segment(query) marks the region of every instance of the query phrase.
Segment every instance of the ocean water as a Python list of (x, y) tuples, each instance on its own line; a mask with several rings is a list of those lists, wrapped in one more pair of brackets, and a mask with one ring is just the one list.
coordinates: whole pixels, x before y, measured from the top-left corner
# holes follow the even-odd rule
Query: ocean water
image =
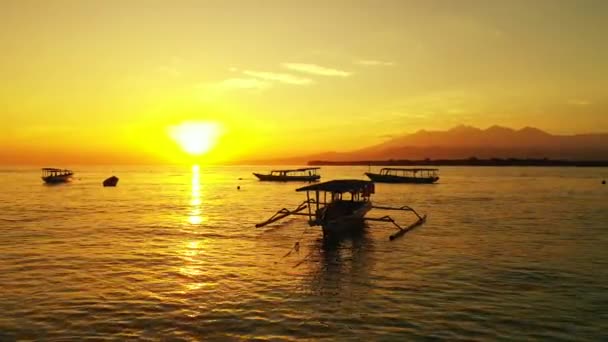
[[(305, 198), (293, 189), (303, 184), (258, 182), (250, 173), (271, 167), (200, 167), (73, 166), (77, 177), (69, 185), (43, 186), (38, 169), (20, 167), (0, 168), (0, 340), (78, 340), (89, 338), (160, 340), (434, 340), (608, 340), (608, 186), (600, 183), (608, 177), (608, 168), (505, 168), (443, 167), (438, 185), (376, 185), (375, 204), (408, 205), (429, 216), (427, 223), (392, 242), (387, 238), (395, 230), (385, 223), (370, 222), (363, 235), (345, 239), (336, 244), (323, 244), (319, 227), (308, 227), (304, 218), (289, 218), (265, 228), (253, 227), (283, 207), (294, 208)], [(322, 167), (323, 180), (339, 178), (362, 178), (368, 167)], [(117, 188), (103, 188), (100, 181), (113, 174), (121, 178)], [(401, 224), (415, 221), (411, 214), (390, 212)], [(373, 211), (368, 216), (381, 216), (387, 212)]]

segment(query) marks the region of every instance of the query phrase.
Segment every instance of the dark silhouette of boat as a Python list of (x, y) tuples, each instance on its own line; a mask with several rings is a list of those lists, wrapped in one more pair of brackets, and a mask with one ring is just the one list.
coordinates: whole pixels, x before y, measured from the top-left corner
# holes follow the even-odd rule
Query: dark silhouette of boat
[(45, 183), (52, 184), (63, 183), (71, 181), (73, 175), (73, 171), (67, 169), (47, 168), (42, 168), (42, 179)]
[(112, 176), (103, 181), (103, 186), (106, 187), (115, 187), (117, 184), (119, 180), (120, 179), (114, 176)]
[(272, 170), (270, 174), (266, 174), (252, 173), (261, 181), (277, 181), (281, 182), (292, 181), (306, 181), (310, 182), (319, 180), (322, 177), (316, 173), (321, 168), (317, 167), (311, 167), (309, 168), (304, 168), (285, 170)]
[(429, 184), (437, 182), (439, 180), (438, 169), (434, 168), (382, 168), (380, 173), (376, 173), (366, 172), (365, 175), (373, 181), (381, 183), (408, 183)]
[[(307, 199), (294, 210), (282, 209), (278, 211), (269, 219), (255, 226), (261, 227), (272, 223), (291, 215), (307, 216), (309, 225), (322, 227), (324, 237), (329, 239), (360, 231), (364, 226), (364, 221), (371, 221), (390, 222), (399, 230), (389, 238), (392, 240), (426, 221), (426, 215), (421, 216), (413, 209), (408, 206), (397, 207), (377, 206), (372, 205), (371, 196), (375, 191), (373, 181), (343, 179), (314, 184), (296, 189), (297, 192), (306, 192)], [(379, 218), (369, 218), (364, 216), (372, 209), (410, 211), (416, 215), (417, 221), (409, 226), (401, 227), (391, 217), (386, 215)], [(301, 212), (308, 208), (307, 213)]]

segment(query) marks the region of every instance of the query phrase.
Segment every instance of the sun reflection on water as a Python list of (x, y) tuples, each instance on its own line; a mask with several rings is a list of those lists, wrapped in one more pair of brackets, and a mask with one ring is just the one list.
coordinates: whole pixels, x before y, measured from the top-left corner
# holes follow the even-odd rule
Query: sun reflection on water
[[(196, 239), (194, 240), (188, 240), (183, 242), (180, 247), (180, 252), (183, 263), (177, 270), (183, 276), (182, 283), (185, 292), (200, 290), (213, 284), (203, 281), (206, 277), (202, 267), (204, 259), (203, 254), (205, 250), (205, 240)], [(192, 166), (191, 183), (190, 209), (187, 216), (187, 220), (191, 225), (196, 226), (206, 221), (206, 217), (203, 215), (202, 202), (202, 190), (200, 172), (200, 168), (197, 164)]]
[(201, 206), (202, 202), (201, 196), (200, 173), (200, 169), (199, 165), (193, 165), (192, 168), (191, 193), (191, 198), (190, 202), (191, 208), (190, 213), (188, 217), (188, 222), (193, 225), (198, 225), (204, 222), (205, 218), (202, 214)]

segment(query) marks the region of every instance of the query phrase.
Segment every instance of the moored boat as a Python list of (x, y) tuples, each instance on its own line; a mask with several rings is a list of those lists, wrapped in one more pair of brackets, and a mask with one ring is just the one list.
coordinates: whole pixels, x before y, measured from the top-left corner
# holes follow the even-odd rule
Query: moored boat
[(111, 176), (103, 181), (102, 185), (105, 187), (115, 187), (120, 179), (115, 176)]
[[(421, 216), (413, 209), (407, 206), (397, 207), (373, 206), (371, 196), (375, 191), (373, 182), (364, 180), (344, 179), (336, 180), (310, 185), (296, 189), (297, 192), (306, 192), (306, 200), (295, 209), (291, 210), (284, 208), (278, 211), (269, 219), (255, 226), (261, 227), (272, 223), (291, 215), (307, 216), (309, 225), (322, 227), (324, 237), (330, 237), (339, 236), (346, 233), (352, 233), (364, 227), (363, 222), (368, 221), (374, 221), (389, 222), (398, 228), (398, 232), (390, 236), (390, 240), (425, 222), (427, 215)], [(399, 225), (389, 216), (383, 216), (379, 218), (369, 218), (365, 215), (372, 209), (409, 211), (414, 213), (418, 219), (415, 223), (405, 227)]]
[(47, 168), (42, 168), (42, 179), (45, 183), (52, 184), (69, 182), (74, 174), (73, 171), (67, 169)]
[(312, 167), (310, 168), (289, 169), (283, 170), (273, 170), (268, 174), (252, 173), (261, 181), (277, 181), (281, 182), (292, 181), (306, 181), (310, 182), (319, 180), (322, 177), (316, 173), (321, 168), (317, 167)]
[(374, 182), (385, 183), (408, 183), (429, 184), (437, 182), (439, 180), (438, 169), (432, 168), (382, 168), (379, 173), (366, 172), (365, 175)]
[[(370, 197), (374, 192), (374, 185), (372, 182), (359, 180), (336, 180), (327, 182), (304, 187), (295, 190), (299, 192), (307, 191), (307, 198), (311, 199), (309, 192), (315, 193), (315, 198), (312, 202), (317, 204), (314, 212), (311, 211), (310, 220), (309, 224), (322, 226), (324, 236), (333, 236), (347, 233), (351, 230), (362, 229), (365, 216), (372, 208)], [(330, 200), (326, 199), (329, 193)], [(321, 193), (323, 198), (321, 201)]]

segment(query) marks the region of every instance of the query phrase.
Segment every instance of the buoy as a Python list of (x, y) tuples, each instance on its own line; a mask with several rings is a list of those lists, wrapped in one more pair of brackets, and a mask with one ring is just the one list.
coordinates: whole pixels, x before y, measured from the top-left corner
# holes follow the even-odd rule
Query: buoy
[(240, 186), (237, 186), (237, 190), (240, 190)]
[(605, 186), (606, 183), (605, 179), (604, 181), (603, 179), (602, 184), (604, 184)]
[(113, 176), (112, 176), (103, 181), (103, 186), (106, 187), (115, 187), (117, 184), (119, 180), (117, 177)]

